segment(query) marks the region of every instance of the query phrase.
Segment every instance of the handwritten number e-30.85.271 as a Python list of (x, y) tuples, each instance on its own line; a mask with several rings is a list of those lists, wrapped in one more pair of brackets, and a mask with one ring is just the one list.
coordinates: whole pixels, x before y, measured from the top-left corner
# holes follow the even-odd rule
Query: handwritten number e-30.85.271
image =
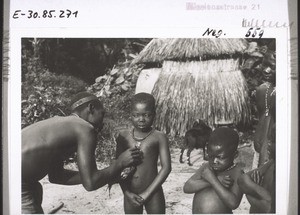
[(30, 19), (33, 18), (33, 19), (40, 18), (77, 18), (78, 14), (78, 11), (73, 11), (66, 9), (68, 10), (44, 10), (41, 12), (30, 10), (25, 11), (27, 12), (20, 10), (16, 10), (13, 15), (12, 19), (17, 19), (22, 17)]

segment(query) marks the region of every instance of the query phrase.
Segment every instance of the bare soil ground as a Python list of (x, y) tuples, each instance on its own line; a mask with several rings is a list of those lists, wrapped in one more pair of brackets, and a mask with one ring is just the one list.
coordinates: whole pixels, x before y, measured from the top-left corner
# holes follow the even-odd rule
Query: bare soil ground
[[(82, 185), (70, 186), (63, 186), (49, 183), (48, 179), (44, 178), (42, 182), (44, 190), (43, 201), (43, 207), (46, 214), (52, 209), (62, 203), (63, 203), (63, 207), (55, 213), (60, 214), (124, 214), (123, 207), (123, 194), (119, 186), (120, 185), (114, 185), (109, 193), (107, 186), (101, 188), (95, 191), (87, 192)], [(203, 155), (202, 150), (192, 150), (191, 159), (193, 166), (188, 166), (187, 163), (181, 164), (179, 160), (180, 149), (171, 149), (172, 161), (172, 171), (163, 186), (166, 200), (166, 213), (171, 214), (191, 214), (193, 194), (184, 194), (182, 188), (184, 184), (195, 171), (203, 162)], [(249, 171), (251, 167), (253, 155), (253, 151), (251, 147), (246, 147), (239, 149), (239, 155), (237, 162), (241, 163), (244, 168), (245, 172)], [(249, 204), (244, 195), (240, 207), (233, 212), (236, 214), (247, 214), (249, 210)], [(77, 167), (73, 164), (68, 166), (74, 169)], [(98, 168), (103, 168), (104, 166), (98, 163)]]

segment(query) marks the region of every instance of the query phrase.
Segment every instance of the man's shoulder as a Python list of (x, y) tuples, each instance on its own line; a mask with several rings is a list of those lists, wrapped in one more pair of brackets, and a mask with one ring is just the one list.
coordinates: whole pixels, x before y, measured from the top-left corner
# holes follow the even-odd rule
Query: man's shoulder
[(90, 130), (94, 130), (94, 126), (88, 122), (81, 118), (77, 117), (67, 116), (69, 117), (65, 117), (65, 121), (66, 123), (70, 123), (76, 127), (79, 127), (83, 129)]

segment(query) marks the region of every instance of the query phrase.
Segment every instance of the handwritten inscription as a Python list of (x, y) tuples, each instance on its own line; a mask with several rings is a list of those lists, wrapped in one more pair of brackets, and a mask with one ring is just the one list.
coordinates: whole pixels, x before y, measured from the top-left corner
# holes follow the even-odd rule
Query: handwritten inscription
[(218, 38), (222, 35), (226, 35), (225, 32), (224, 34), (222, 30), (210, 29), (209, 27), (203, 34), (202, 36), (212, 36), (216, 38)]
[(14, 19), (18, 19), (23, 17), (29, 19), (49, 18), (77, 18), (78, 14), (78, 11), (73, 11), (66, 9), (68, 10), (49, 10), (37, 11), (29, 10), (25, 11), (19, 10), (14, 11), (12, 18)]
[(286, 27), (290, 27), (295, 23), (291, 22), (292, 23), (288, 24), (285, 22), (273, 21), (263, 20), (253, 19), (249, 20), (244, 18), (242, 21), (242, 27), (246, 27), (251, 28), (249, 27), (256, 28), (254, 27), (258, 28), (262, 27), (263, 28), (279, 28)]
[(263, 36), (264, 32), (264, 30), (260, 28), (249, 28), (249, 29), (246, 34), (245, 37), (250, 37), (250, 36), (254, 38), (257, 37), (261, 38)]

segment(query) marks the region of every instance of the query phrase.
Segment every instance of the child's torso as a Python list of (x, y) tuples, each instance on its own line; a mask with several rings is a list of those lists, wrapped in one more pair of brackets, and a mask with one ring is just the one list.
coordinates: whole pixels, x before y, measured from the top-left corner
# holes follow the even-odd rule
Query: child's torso
[[(211, 186), (206, 188), (195, 194), (193, 202), (193, 213), (198, 213), (196, 214), (203, 213), (207, 213), (209, 214), (213, 213), (220, 214), (224, 213), (231, 214), (232, 210), (225, 205), (218, 195), (214, 189)], [(235, 170), (236, 172), (240, 168), (238, 164), (231, 169), (230, 170), (217, 173), (217, 176), (224, 176), (228, 175), (235, 181), (237, 180), (234, 176)]]
[(217, 214), (222, 213), (232, 213), (232, 211), (226, 206), (212, 187), (207, 187), (194, 195), (193, 204), (193, 214), (204, 214), (208, 213), (209, 214), (213, 213)]
[(138, 165), (136, 170), (130, 181), (131, 190), (137, 192), (141, 192), (147, 188), (152, 182), (157, 175), (158, 173), (157, 165), (159, 153), (159, 143), (157, 138), (155, 134), (157, 132), (155, 131), (150, 135), (143, 141), (138, 141), (134, 140), (131, 133), (130, 132), (126, 132), (125, 138), (126, 142), (126, 149), (135, 146), (140, 142), (140, 149), (143, 153), (143, 156), (142, 163)]

